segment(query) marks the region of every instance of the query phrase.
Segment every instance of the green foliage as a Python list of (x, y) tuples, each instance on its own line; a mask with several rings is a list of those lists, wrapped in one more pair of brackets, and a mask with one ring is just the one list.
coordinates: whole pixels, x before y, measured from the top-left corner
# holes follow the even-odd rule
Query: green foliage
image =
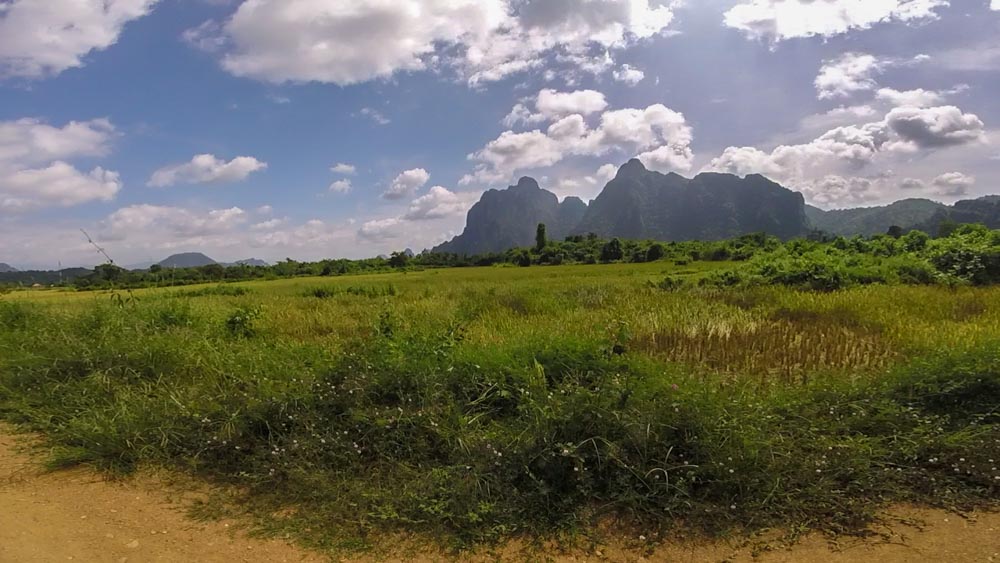
[(527, 267), (531, 266), (532, 262), (532, 258), (530, 253), (525, 249), (521, 249), (513, 255), (513, 263), (519, 266), (523, 267)]
[(345, 293), (349, 295), (362, 296), (370, 298), (388, 297), (397, 295), (397, 291), (395, 286), (391, 284), (386, 285), (372, 286), (350, 286), (345, 289)]
[(27, 328), (31, 319), (33, 311), (27, 304), (7, 301), (0, 301), (0, 327), (4, 327), (8, 330), (22, 330)]
[(1000, 282), (1000, 234), (981, 226), (967, 225), (955, 229), (949, 237), (933, 241), (928, 248), (931, 261), (938, 270), (946, 274), (975, 285), (988, 285)]
[(147, 309), (143, 309), (143, 313), (148, 314), (149, 322), (150, 326), (160, 330), (166, 330), (193, 326), (197, 320), (197, 314), (193, 306), (189, 301), (165, 301), (156, 303)]
[(95, 267), (94, 276), (98, 279), (103, 281), (112, 283), (119, 280), (124, 277), (126, 270), (111, 263), (102, 264)]
[(397, 251), (392, 253), (388, 261), (389, 265), (394, 268), (404, 268), (408, 265), (410, 261), (410, 257), (405, 252), (401, 252)]
[(250, 338), (256, 335), (258, 331), (258, 322), (263, 315), (263, 309), (254, 305), (253, 307), (241, 307), (227, 317), (225, 324), (227, 330), (230, 335), (239, 338)]
[(650, 282), (650, 286), (665, 291), (677, 291), (683, 288), (685, 284), (683, 280), (679, 278), (671, 276), (667, 276), (657, 283)]
[(602, 247), (600, 258), (601, 262), (608, 263), (621, 260), (623, 258), (624, 254), (621, 242), (618, 238), (613, 238)]
[(646, 251), (645, 256), (645, 262), (653, 262), (657, 261), (661, 259), (665, 256), (665, 251), (663, 245), (659, 243), (655, 243), (650, 245)]
[[(912, 231), (897, 238), (889, 235), (864, 239), (858, 236), (852, 239), (838, 238), (830, 242), (795, 240), (765, 252), (757, 252), (746, 264), (727, 272), (718, 272), (702, 281), (704, 285), (726, 286), (775, 284), (819, 291), (833, 291), (859, 285), (879, 284), (942, 285), (953, 286), (957, 284), (990, 285), (1000, 282), (1000, 233), (981, 226), (966, 225), (956, 228), (948, 238), (931, 240), (922, 232)], [(719, 250), (708, 253), (707, 259), (717, 258)]]
[(316, 288), (307, 289), (303, 294), (304, 296), (317, 298), (318, 299), (329, 299), (341, 292), (337, 288), (327, 287), (314, 287)]
[(538, 253), (544, 250), (547, 244), (547, 240), (546, 227), (544, 223), (539, 223), (536, 230), (536, 234), (535, 241), (536, 239), (535, 249)]
[(907, 233), (903, 236), (903, 248), (908, 252), (914, 253), (923, 251), (926, 247), (930, 238), (927, 234), (921, 231), (914, 230)]
[(398, 293), (395, 285), (391, 284), (383, 285), (357, 286), (326, 286), (309, 288), (302, 293), (303, 296), (321, 299), (329, 299), (339, 295), (360, 296), (371, 298), (389, 297), (396, 296)]

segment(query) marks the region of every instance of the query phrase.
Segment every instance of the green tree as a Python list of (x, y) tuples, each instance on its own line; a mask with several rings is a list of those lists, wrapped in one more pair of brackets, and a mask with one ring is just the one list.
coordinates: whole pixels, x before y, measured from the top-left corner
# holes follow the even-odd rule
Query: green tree
[(407, 266), (410, 259), (408, 255), (404, 252), (397, 252), (392, 253), (388, 261), (390, 266), (396, 268), (402, 268)]
[(904, 233), (902, 227), (895, 225), (891, 225), (888, 229), (886, 234), (891, 237), (897, 239), (901, 238)]
[(601, 261), (606, 263), (616, 261), (620, 261), (623, 257), (623, 251), (622, 244), (618, 238), (613, 238), (605, 244), (602, 248), (600, 257)]
[(913, 230), (902, 237), (904, 249), (909, 252), (918, 252), (924, 250), (928, 243), (930, 236), (923, 232), (918, 230)]
[(536, 249), (539, 253), (546, 247), (547, 243), (546, 225), (543, 223), (538, 223), (536, 230)]
[(125, 270), (122, 268), (117, 266), (112, 263), (105, 263), (107, 264), (102, 264), (95, 267), (95, 276), (99, 279), (104, 281), (113, 282), (118, 280), (123, 277)]
[(205, 278), (212, 279), (222, 279), (225, 274), (225, 268), (219, 264), (210, 264), (197, 268)]
[(646, 262), (653, 262), (661, 259), (665, 256), (665, 251), (663, 245), (659, 243), (654, 243), (646, 250)]

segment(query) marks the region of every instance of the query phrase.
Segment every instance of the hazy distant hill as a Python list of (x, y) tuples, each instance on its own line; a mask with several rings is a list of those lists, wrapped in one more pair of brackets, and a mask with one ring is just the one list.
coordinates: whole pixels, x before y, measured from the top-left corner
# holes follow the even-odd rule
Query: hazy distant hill
[(806, 212), (811, 224), (814, 228), (828, 233), (845, 236), (862, 235), (868, 236), (885, 233), (892, 225), (908, 229), (928, 221), (937, 213), (949, 208), (941, 203), (925, 199), (904, 199), (884, 206), (825, 211), (811, 206), (806, 206)]
[(664, 174), (647, 170), (639, 160), (634, 159), (620, 168), (617, 175), (590, 205), (584, 217), (573, 231), (579, 234), (592, 232), (604, 237), (617, 237), (634, 239), (679, 240), (718, 240), (755, 232), (763, 232), (783, 238), (790, 238), (807, 233), (808, 227), (803, 196), (759, 175), (749, 175), (744, 178), (729, 174), (703, 173), (690, 180), (674, 173)]
[(184, 253), (172, 255), (157, 264), (164, 268), (187, 268), (204, 266), (218, 263), (216, 261), (201, 253)]
[(825, 211), (811, 206), (805, 208), (812, 227), (828, 233), (846, 236), (861, 235), (868, 236), (885, 233), (891, 226), (898, 226), (906, 230), (917, 229), (936, 236), (942, 223), (948, 222), (959, 223), (980, 223), (992, 228), (1000, 228), (1000, 196), (990, 195), (976, 199), (959, 201), (951, 206), (925, 199), (904, 199), (885, 206)]
[(549, 191), (542, 189), (534, 179), (525, 177), (515, 185), (503, 190), (488, 190), (469, 212), (465, 230), (461, 235), (437, 247), (432, 251), (472, 255), (504, 251), (513, 247), (534, 245), (537, 226), (541, 222), (546, 225), (548, 237), (555, 240), (563, 238), (570, 233), (587, 208), (579, 198), (571, 197), (560, 203), (556, 195)]
[(18, 270), (9, 265), (5, 263), (0, 263), (0, 273), (11, 273), (18, 272)]
[(1000, 228), (1000, 196), (992, 195), (972, 200), (960, 200), (950, 207), (945, 207), (926, 220), (913, 226), (935, 236), (943, 222), (964, 223), (981, 223), (992, 229)]
[(33, 285), (35, 284), (48, 285), (56, 284), (62, 282), (68, 282), (80, 277), (86, 276), (91, 274), (93, 270), (82, 268), (69, 268), (58, 271), (16, 271), (0, 272), (0, 284), (10, 284)]

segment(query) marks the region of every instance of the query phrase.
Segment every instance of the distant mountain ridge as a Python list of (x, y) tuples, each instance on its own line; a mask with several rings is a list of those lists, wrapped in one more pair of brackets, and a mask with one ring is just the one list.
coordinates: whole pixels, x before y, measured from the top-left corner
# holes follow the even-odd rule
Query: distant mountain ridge
[(862, 235), (869, 236), (886, 233), (890, 226), (898, 226), (906, 229), (927, 222), (938, 213), (949, 208), (944, 204), (926, 199), (903, 199), (885, 206), (833, 210), (827, 211), (811, 206), (806, 206), (807, 215), (813, 228), (832, 234), (844, 236)]
[(946, 206), (938, 211), (930, 218), (920, 223), (910, 226), (910, 228), (921, 230), (933, 235), (937, 233), (943, 223), (980, 223), (991, 229), (1000, 229), (1000, 196), (990, 195), (976, 199), (958, 201), (952, 206)]
[[(223, 262), (218, 262), (204, 254), (199, 252), (173, 254), (156, 265), (165, 268), (191, 268), (217, 264), (226, 267), (242, 266), (259, 267), (266, 267), (271, 265), (268, 262), (255, 258), (244, 259), (229, 263)], [(147, 269), (145, 268), (134, 268), (137, 269)]]
[(583, 219), (573, 230), (577, 235), (592, 232), (606, 238), (614, 237), (634, 239), (677, 240), (720, 240), (757, 232), (764, 232), (785, 239), (807, 234), (808, 227), (803, 196), (759, 175), (749, 175), (743, 178), (730, 174), (702, 173), (689, 180), (675, 173), (664, 174), (649, 170), (636, 158), (623, 166), (595, 200), (591, 202)]
[(676, 174), (663, 174), (649, 170), (636, 158), (620, 168), (616, 176), (589, 206), (577, 197), (566, 198), (561, 204), (553, 193), (543, 189), (532, 178), (524, 178), (506, 190), (489, 190), (469, 212), (464, 233), (435, 248), (433, 252), (448, 252), (468, 255), (504, 251), (510, 248), (534, 245), (537, 223), (546, 223), (548, 237), (558, 241), (567, 235), (594, 233), (603, 237), (668, 240), (718, 240), (761, 231), (783, 238), (805, 235), (809, 229), (803, 196), (759, 175), (752, 175), (742, 178), (734, 175), (707, 173), (688, 179)]
[(0, 273), (15, 273), (19, 271), (19, 270), (5, 263), (0, 263)]
[(560, 203), (556, 195), (549, 191), (542, 189), (533, 178), (520, 178), (519, 183), (504, 190), (488, 190), (469, 211), (466, 228), (462, 234), (447, 242), (434, 248), (432, 252), (465, 254), (469, 255), (502, 252), (510, 248), (533, 244), (538, 224), (545, 223), (549, 238), (561, 239), (569, 235), (586, 211), (587, 206), (580, 198), (570, 197)]
[(936, 236), (943, 223), (979, 223), (991, 228), (1000, 228), (1000, 196), (991, 195), (969, 200), (961, 200), (949, 205), (925, 199), (905, 199), (883, 206), (825, 211), (808, 205), (806, 211), (813, 228), (831, 234), (845, 236), (863, 235), (868, 236), (886, 233), (890, 227), (896, 226), (905, 230), (920, 230)]
[(190, 268), (218, 264), (216, 261), (201, 253), (197, 252), (190, 252), (188, 253), (181, 253), (172, 255), (156, 264), (165, 268)]

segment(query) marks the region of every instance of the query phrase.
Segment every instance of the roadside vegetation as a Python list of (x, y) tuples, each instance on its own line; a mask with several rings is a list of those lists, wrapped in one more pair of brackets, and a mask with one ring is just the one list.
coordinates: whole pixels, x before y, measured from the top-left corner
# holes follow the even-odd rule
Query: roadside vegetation
[[(147, 463), (179, 470), (234, 488), (262, 528), (328, 550), (368, 547), (386, 532), (412, 532), (458, 547), (518, 536), (548, 537), (587, 531), (611, 519), (651, 540), (676, 527), (715, 534), (780, 526), (790, 530), (856, 531), (890, 503), (909, 502), (960, 509), (997, 507), (1000, 499), (1000, 288), (996, 287), (998, 232), (964, 226), (943, 240), (911, 235), (782, 243), (762, 236), (717, 243), (619, 243), (610, 262), (544, 267), (417, 268), (417, 258), (393, 273), (319, 276), (193, 287), (97, 291), (28, 291), (0, 295), (0, 417), (43, 433), (52, 445), (53, 467), (86, 463), (121, 474)], [(585, 238), (514, 251), (536, 267), (550, 249), (591, 248), (600, 253), (613, 244)]]

